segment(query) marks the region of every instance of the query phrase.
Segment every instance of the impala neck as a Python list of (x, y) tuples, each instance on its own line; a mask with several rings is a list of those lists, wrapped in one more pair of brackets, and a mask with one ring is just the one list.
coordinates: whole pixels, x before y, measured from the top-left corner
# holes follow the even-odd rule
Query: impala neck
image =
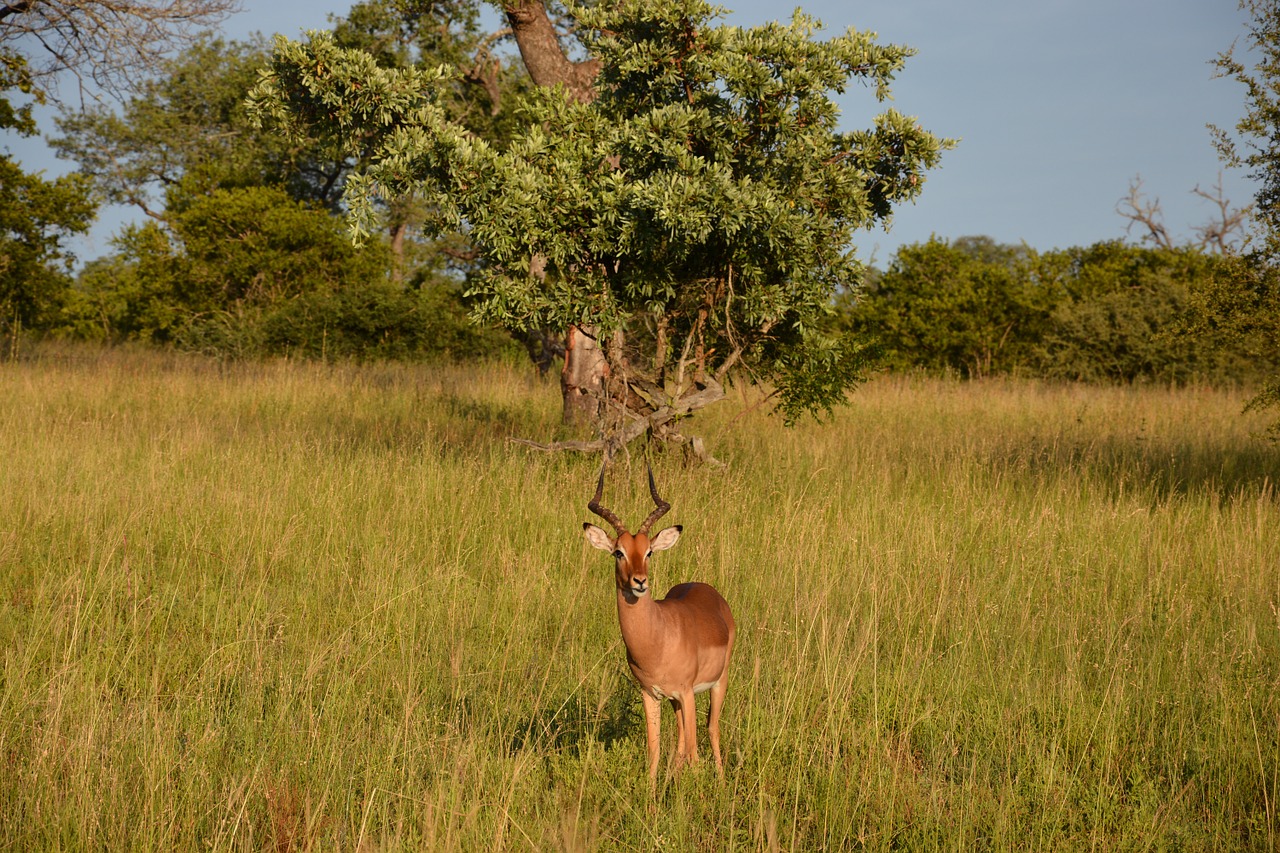
[(664, 620), (662, 610), (654, 599), (651, 586), (650, 592), (640, 597), (636, 597), (620, 589), (617, 593), (618, 617), (624, 641), (628, 647), (651, 647), (655, 642), (660, 642), (664, 634)]

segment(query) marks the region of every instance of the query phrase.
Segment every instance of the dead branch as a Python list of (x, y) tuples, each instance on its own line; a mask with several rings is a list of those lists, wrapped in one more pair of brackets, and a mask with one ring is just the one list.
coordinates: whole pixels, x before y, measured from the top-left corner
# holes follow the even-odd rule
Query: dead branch
[(1173, 248), (1173, 243), (1163, 223), (1163, 215), (1158, 196), (1149, 200), (1142, 190), (1143, 182), (1140, 175), (1130, 181), (1128, 195), (1118, 202), (1115, 209), (1117, 213), (1129, 220), (1126, 230), (1127, 236), (1135, 225), (1145, 228), (1147, 233), (1142, 236), (1141, 241), (1153, 243), (1156, 247), (1169, 249)]
[(1225, 254), (1233, 250), (1236, 237), (1243, 234), (1244, 228), (1252, 209), (1251, 205), (1240, 208), (1233, 208), (1229, 199), (1225, 195), (1222, 172), (1219, 171), (1217, 181), (1211, 192), (1204, 190), (1197, 183), (1192, 193), (1212, 203), (1217, 209), (1216, 217), (1203, 225), (1194, 228), (1200, 247), (1219, 254)]

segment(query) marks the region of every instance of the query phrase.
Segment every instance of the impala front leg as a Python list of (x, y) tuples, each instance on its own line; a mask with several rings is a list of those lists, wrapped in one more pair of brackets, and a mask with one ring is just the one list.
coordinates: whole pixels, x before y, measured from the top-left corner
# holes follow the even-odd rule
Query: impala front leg
[(672, 759), (677, 762), (682, 759), (685, 752), (685, 731), (683, 718), (681, 712), (681, 705), (674, 697), (668, 700), (675, 717), (677, 735), (675, 748), (672, 754)]
[(660, 701), (654, 697), (646, 690), (641, 690), (646, 723), (647, 737), (647, 748), (649, 763), (649, 773), (651, 784), (656, 785), (659, 754), (659, 743), (661, 712)]

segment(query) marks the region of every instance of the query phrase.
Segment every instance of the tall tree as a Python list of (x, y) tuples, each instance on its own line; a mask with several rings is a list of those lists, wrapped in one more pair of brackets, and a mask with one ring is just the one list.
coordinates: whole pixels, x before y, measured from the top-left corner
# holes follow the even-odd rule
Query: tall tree
[(270, 54), (264, 41), (232, 42), (213, 39), (199, 42), (157, 64), (155, 77), (140, 82), (120, 108), (98, 105), (81, 110), (63, 110), (56, 123), (61, 134), (50, 140), (59, 155), (76, 163), (109, 202), (128, 205), (161, 222), (197, 199), (219, 190), (260, 186), (279, 186), (296, 199), (336, 209), (343, 181), (353, 163), (341, 152), (329, 152), (305, 139), (293, 144), (254, 129), (245, 114), (244, 99)]
[[(1252, 16), (1246, 27), (1246, 57), (1241, 58), (1234, 45), (1213, 60), (1220, 76), (1234, 79), (1245, 87), (1246, 114), (1236, 123), (1234, 136), (1225, 129), (1210, 125), (1220, 156), (1228, 166), (1249, 168), (1249, 176), (1259, 183), (1255, 198), (1257, 219), (1262, 228), (1263, 250), (1273, 261), (1280, 251), (1280, 6), (1269, 0), (1241, 0), (1240, 7)], [(1252, 67), (1245, 64), (1252, 57)]]
[[(853, 232), (887, 220), (896, 203), (915, 198), (948, 143), (892, 109), (882, 113), (870, 129), (840, 134), (832, 96), (855, 79), (865, 80), (881, 100), (911, 51), (853, 30), (825, 42), (815, 39), (818, 23), (799, 13), (790, 24), (744, 29), (716, 24), (716, 10), (702, 0), (658, 0), (645, 4), (605, 4), (576, 13), (588, 57), (554, 71), (579, 83), (538, 88), (521, 104), (528, 121), (503, 150), (489, 145), (449, 119), (434, 94), (457, 71), (380, 68), (368, 53), (344, 50), (325, 34), (300, 44), (278, 38), (273, 65), (254, 95), (255, 110), (293, 135), (321, 135), (362, 155), (360, 171), (346, 185), (354, 232), (367, 233), (375, 197), (415, 193), (467, 228), (486, 263), (475, 283), (479, 315), (515, 327), (593, 327), (608, 363), (607, 416), (600, 439), (569, 445), (589, 450), (614, 448), (646, 432), (683, 443), (675, 422), (721, 397), (732, 371), (774, 382), (786, 417), (830, 409), (857, 378), (858, 348), (818, 330), (836, 288), (859, 273), (850, 245)], [(581, 80), (594, 69), (591, 97)]]

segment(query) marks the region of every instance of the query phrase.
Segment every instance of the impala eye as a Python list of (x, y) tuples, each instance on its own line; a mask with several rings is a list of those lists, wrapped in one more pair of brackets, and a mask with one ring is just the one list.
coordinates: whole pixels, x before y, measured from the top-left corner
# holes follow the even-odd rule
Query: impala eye
[(614, 551), (613, 556), (620, 560), (625, 558), (625, 553), (620, 549)]

